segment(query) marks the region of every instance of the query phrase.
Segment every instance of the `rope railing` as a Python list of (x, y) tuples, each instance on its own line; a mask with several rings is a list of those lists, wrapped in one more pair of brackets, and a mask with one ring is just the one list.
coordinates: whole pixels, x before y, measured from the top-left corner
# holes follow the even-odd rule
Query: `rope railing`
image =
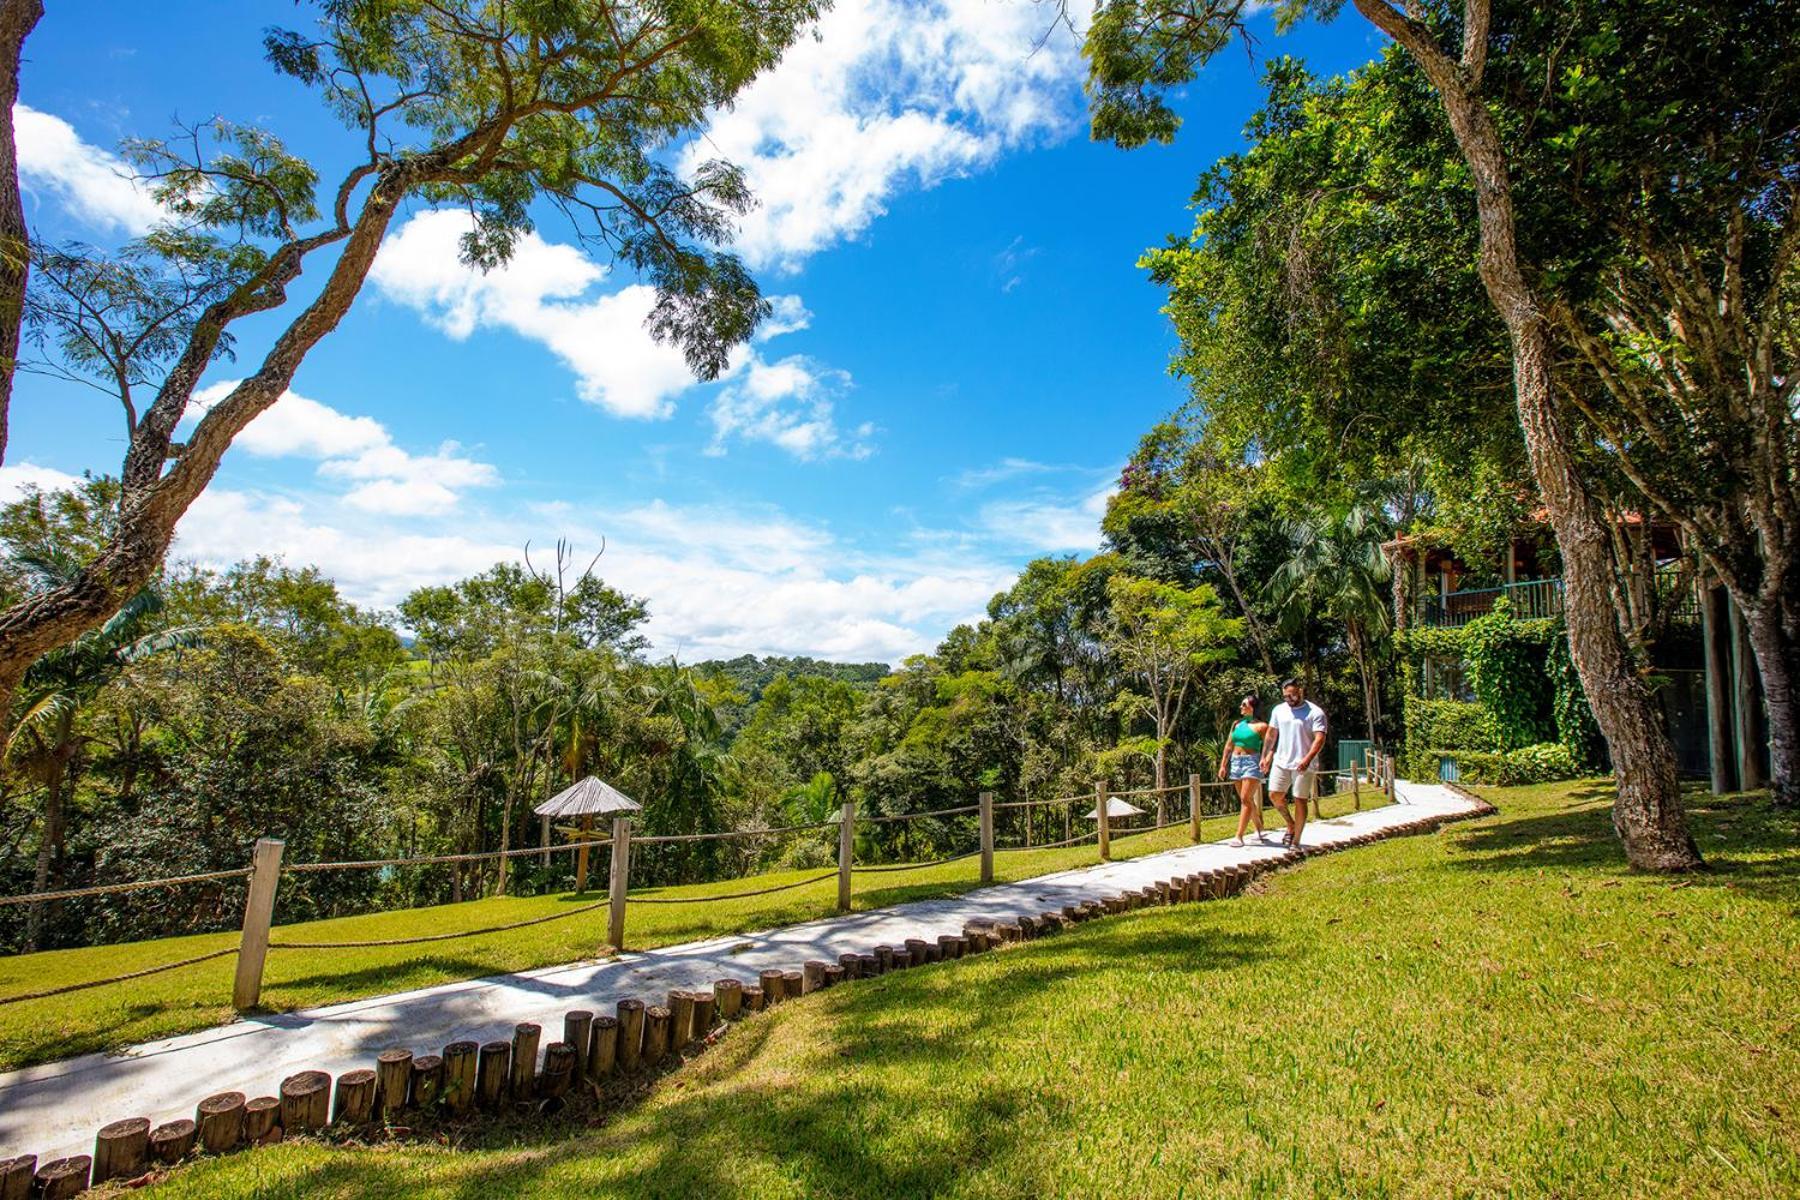
[(750, 898), (787, 891), (836, 878), (840, 872), (834, 870), (803, 880), (752, 891), (717, 895), (686, 897), (631, 897), (628, 903), (641, 904), (685, 904)]
[(327, 942), (270, 942), (269, 949), (292, 950), (319, 950), (390, 947), (428, 943), (480, 936), (539, 925), (583, 914), (608, 906), (609, 900), (604, 900), (566, 911), (478, 929), (392, 939), (374, 939)]
[[(259, 839), (251, 867), (0, 897), (0, 907), (120, 894), (249, 878), (242, 940), (239, 945), (109, 977), (0, 998), (0, 1007), (142, 979), (236, 954), (239, 958), (233, 1004), (241, 1010), (258, 1004), (265, 951), (325, 951), (412, 946), (488, 936), (567, 920), (610, 907), (608, 944), (622, 947), (627, 904), (686, 905), (745, 900), (809, 887), (837, 878), (839, 910), (850, 909), (854, 876), (924, 871), (982, 856), (981, 881), (993, 881), (991, 854), (1038, 850), (1051, 851), (1099, 841), (1102, 860), (1112, 844), (1189, 823), (1197, 842), (1202, 820), (1232, 817), (1236, 808), (1228, 803), (1216, 810), (1200, 801), (1204, 790), (1236, 789), (1235, 781), (1203, 781), (1191, 775), (1187, 784), (1113, 791), (1100, 785), (1094, 794), (997, 802), (985, 791), (979, 803), (916, 812), (860, 817), (850, 802), (837, 820), (776, 827), (700, 833), (631, 836), (628, 822), (618, 841), (607, 835), (579, 838), (560, 845), (519, 847), (498, 851), (361, 860), (282, 864), (280, 840)], [(585, 850), (609, 846), (614, 860), (611, 893), (606, 899), (540, 915), (474, 928), (404, 937), (311, 941), (279, 940), (270, 937), (276, 889), (281, 875), (479, 862)], [(830, 830), (839, 832), (837, 867), (784, 883), (738, 891), (695, 895), (633, 895), (629, 890), (629, 849), (634, 842), (648, 846), (742, 839), (762, 839)], [(1093, 802), (1094, 798), (1165, 796), (1186, 792), (1192, 797), (1178, 812), (1158, 811), (1143, 824), (1127, 827), (1104, 821), (1082, 833), (1052, 841), (1001, 846), (994, 843), (994, 813), (1005, 810), (1027, 810)], [(980, 847), (929, 861), (859, 865), (854, 862), (854, 838), (844, 819), (864, 827), (981, 814)], [(1358, 770), (1321, 772), (1335, 783), (1348, 782), (1354, 789), (1367, 782), (1372, 793), (1395, 796), (1393, 758), (1382, 754), (1371, 761), (1367, 775)]]
[[(500, 851), (368, 860), (318, 862), (285, 864), (280, 869), (285, 873), (310, 873), (335, 870), (347, 870), (446, 864), (525, 857), (578, 850), (585, 844), (590, 847), (609, 844), (610, 839), (603, 838), (552, 846), (523, 847)], [(247, 869), (238, 873), (249, 874)]]
[(859, 816), (855, 818), (856, 823), (875, 824), (883, 824), (904, 821), (970, 814), (979, 812), (981, 805), (972, 805), (915, 813), (876, 817), (865, 817)]
[(230, 946), (205, 954), (106, 978), (65, 985), (40, 991), (0, 997), (0, 1007), (28, 1001), (45, 999), (98, 987), (127, 982), (191, 966), (238, 953), (238, 947)]
[(837, 828), (835, 820), (804, 825), (690, 834), (633, 836), (631, 840), (632, 845), (689, 843), (712, 840), (776, 836), (799, 832), (808, 832)]
[(246, 877), (252, 873), (250, 868), (236, 869), (157, 879), (0, 897), (0, 907), (131, 892), (162, 887), (168, 887)]
[(857, 866), (851, 866), (852, 874), (872, 874), (926, 869), (957, 862), (980, 855), (982, 851), (978, 846), (976, 849), (948, 857), (926, 862)]

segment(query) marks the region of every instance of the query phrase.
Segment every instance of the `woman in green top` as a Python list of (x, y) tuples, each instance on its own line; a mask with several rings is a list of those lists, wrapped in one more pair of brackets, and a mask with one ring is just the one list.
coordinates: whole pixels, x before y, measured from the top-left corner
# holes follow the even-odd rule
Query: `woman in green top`
[(1265, 740), (1270, 734), (1270, 725), (1257, 719), (1258, 703), (1255, 696), (1245, 696), (1240, 703), (1240, 718), (1229, 734), (1221, 756), (1218, 776), (1221, 781), (1228, 779), (1235, 782), (1240, 802), (1240, 816), (1236, 835), (1229, 844), (1235, 847), (1243, 847), (1247, 827), (1254, 821), (1259, 843), (1265, 840), (1261, 807), (1263, 776), (1261, 760)]

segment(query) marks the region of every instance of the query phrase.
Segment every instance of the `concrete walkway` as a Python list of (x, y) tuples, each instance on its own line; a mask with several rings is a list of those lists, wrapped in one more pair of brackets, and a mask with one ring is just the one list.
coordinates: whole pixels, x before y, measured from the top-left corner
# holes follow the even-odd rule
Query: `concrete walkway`
[[(1275, 845), (1234, 848), (1222, 841), (985, 888), (951, 899), (915, 902), (756, 933), (673, 946), (614, 958), (473, 980), (298, 1012), (247, 1019), (194, 1034), (140, 1045), (116, 1055), (95, 1054), (0, 1075), (0, 1158), (35, 1152), (41, 1161), (91, 1151), (98, 1126), (128, 1116), (148, 1116), (154, 1124), (192, 1114), (198, 1099), (223, 1090), (274, 1096), (281, 1079), (301, 1070), (343, 1071), (372, 1065), (378, 1052), (398, 1045), (436, 1054), (449, 1041), (508, 1039), (516, 1022), (542, 1024), (547, 1042), (559, 1036), (565, 1011), (581, 1008), (610, 1013), (618, 1000), (633, 996), (655, 1003), (674, 988), (705, 988), (723, 976), (753, 982), (764, 968), (797, 969), (808, 959), (836, 962), (839, 954), (958, 933), (971, 921), (1012, 919), (1141, 888), (1176, 876), (1277, 856)], [(1467, 815), (1475, 806), (1441, 786), (1399, 783), (1400, 803), (1308, 826), (1305, 843), (1325, 845), (1429, 816)]]

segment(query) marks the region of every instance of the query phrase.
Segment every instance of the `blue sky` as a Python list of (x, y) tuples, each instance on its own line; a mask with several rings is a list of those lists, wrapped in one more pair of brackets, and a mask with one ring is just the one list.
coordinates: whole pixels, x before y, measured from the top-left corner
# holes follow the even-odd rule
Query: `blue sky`
[[(762, 202), (738, 241), (779, 316), (718, 384), (699, 385), (641, 331), (645, 289), (583, 254), (551, 213), (506, 270), (482, 277), (453, 262), (460, 217), (415, 206), (402, 216), (352, 316), (308, 358), (288, 395), (247, 431), (181, 527), (176, 556), (217, 566), (259, 552), (325, 568), (357, 602), (389, 607), (414, 586), (457, 578), (565, 536), (613, 583), (649, 598), (656, 651), (693, 659), (750, 652), (898, 661), (972, 616), (1033, 556), (1093, 550), (1106, 491), (1143, 430), (1182, 401), (1165, 368), (1173, 339), (1136, 257), (1192, 221), (1186, 204), (1199, 171), (1239, 145), (1265, 55), (1295, 53), (1319, 71), (1345, 71), (1376, 53), (1375, 34), (1354, 18), (1277, 37), (1263, 19), (1256, 61), (1228, 50), (1181, 101), (1188, 123), (1176, 145), (1127, 153), (1089, 142), (1082, 121), (1079, 56), (1065, 36), (1033, 52), (1047, 13), (1029, 0), (847, 0), (682, 155), (724, 156), (745, 166)], [(27, 45), (18, 127), (28, 217), (40, 239), (117, 243), (156, 218), (153, 204), (117, 172), (116, 143), (217, 114), (270, 126), (332, 178), (354, 141), (298, 83), (275, 76), (259, 55), (262, 28), (305, 20), (307, 10), (282, 0), (145, 5), (64, 0), (51, 8)], [(124, 432), (116, 401), (66, 382), (21, 376), (2, 488), (118, 469)], [(214, 388), (248, 369), (277, 324), (262, 318), (243, 332), (239, 364), (219, 363), (207, 378)]]

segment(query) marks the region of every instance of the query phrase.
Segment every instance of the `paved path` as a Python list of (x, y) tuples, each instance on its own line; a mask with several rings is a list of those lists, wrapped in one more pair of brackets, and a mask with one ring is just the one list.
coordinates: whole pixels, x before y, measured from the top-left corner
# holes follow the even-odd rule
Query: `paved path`
[[(969, 921), (1014, 919), (1090, 899), (1102, 899), (1181, 875), (1275, 856), (1275, 846), (1234, 848), (1222, 841), (985, 888), (950, 899), (914, 902), (761, 932), (673, 946), (614, 958), (473, 980), (298, 1012), (247, 1019), (194, 1034), (140, 1045), (116, 1055), (90, 1055), (0, 1075), (0, 1157), (35, 1152), (41, 1161), (91, 1151), (95, 1129), (109, 1120), (146, 1115), (155, 1123), (192, 1114), (195, 1103), (209, 1093), (230, 1090), (273, 1096), (281, 1078), (304, 1069), (342, 1071), (371, 1065), (378, 1051), (399, 1045), (433, 1053), (452, 1040), (509, 1039), (514, 1024), (529, 1021), (560, 1032), (562, 1015), (575, 1007), (610, 1013), (619, 998), (659, 998), (674, 988), (701, 988), (724, 976), (754, 981), (763, 968), (796, 969), (809, 958), (835, 962), (841, 953), (959, 933)], [(1441, 786), (1400, 783), (1400, 803), (1308, 826), (1306, 843), (1327, 844), (1427, 816), (1468, 814), (1474, 806)]]

